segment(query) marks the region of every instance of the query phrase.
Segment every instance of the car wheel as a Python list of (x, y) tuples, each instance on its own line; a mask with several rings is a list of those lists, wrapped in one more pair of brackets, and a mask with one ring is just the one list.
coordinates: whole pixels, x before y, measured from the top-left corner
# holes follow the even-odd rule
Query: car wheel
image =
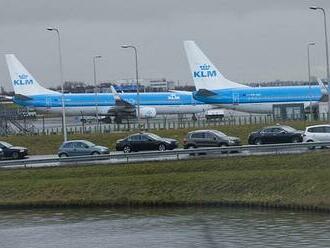
[(165, 151), (166, 150), (166, 146), (164, 144), (160, 144), (158, 148), (159, 151)]
[(68, 154), (64, 153), (62, 153), (58, 155), (60, 156), (58, 157), (63, 158), (68, 157)]
[(292, 143), (298, 143), (299, 142), (299, 138), (295, 137), (294, 136), (291, 140)]
[(100, 155), (100, 152), (96, 151), (94, 151), (94, 153), (93, 151), (91, 155)]
[[(219, 147), (223, 148), (229, 146), (225, 143), (221, 143), (220, 145), (219, 143)], [(228, 151), (221, 151), (221, 153), (228, 153)]]
[[(193, 145), (189, 145), (188, 144), (187, 149), (191, 149), (189, 150), (194, 149), (197, 147)], [(189, 153), (190, 156), (195, 156), (195, 153)]]
[(130, 153), (131, 151), (131, 147), (129, 146), (124, 146), (123, 148), (123, 152), (126, 153)]
[(18, 152), (13, 152), (11, 157), (14, 159), (19, 159), (20, 156)]
[(261, 139), (260, 138), (256, 138), (258, 139), (255, 139), (254, 144), (257, 145), (262, 145), (263, 144)]
[[(313, 146), (308, 147), (309, 150), (313, 150), (317, 147)], [(314, 142), (313, 140), (308, 140), (307, 143)]]

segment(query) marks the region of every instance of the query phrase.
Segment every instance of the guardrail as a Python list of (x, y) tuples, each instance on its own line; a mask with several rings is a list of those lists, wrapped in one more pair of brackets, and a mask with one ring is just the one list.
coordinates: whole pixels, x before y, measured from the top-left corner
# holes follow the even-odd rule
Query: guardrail
[(330, 147), (330, 142), (309, 142), (305, 143), (286, 143), (282, 144), (260, 145), (249, 145), (225, 147), (185, 149), (179, 149), (163, 151), (131, 152), (133, 153), (117, 153), (105, 155), (95, 155), (59, 158), (30, 159), (22, 160), (8, 160), (0, 162), (0, 167), (13, 166), (17, 165), (26, 167), (27, 165), (59, 163), (61, 165), (68, 165), (99, 161), (121, 159), (118, 163), (125, 163), (134, 162), (134, 159), (140, 159), (153, 158), (155, 162), (167, 156), (168, 156), (178, 160), (183, 159), (188, 159), (181, 156), (186, 155), (197, 155), (201, 154), (206, 155), (221, 155), (225, 156), (234, 152), (238, 154), (245, 151), (253, 153), (265, 153), (280, 154), (287, 153), (292, 150), (306, 148), (312, 149), (316, 147)]

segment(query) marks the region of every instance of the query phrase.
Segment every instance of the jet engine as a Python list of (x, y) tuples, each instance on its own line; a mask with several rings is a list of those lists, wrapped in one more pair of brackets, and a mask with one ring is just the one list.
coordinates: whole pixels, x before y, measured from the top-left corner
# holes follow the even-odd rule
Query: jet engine
[[(156, 117), (156, 109), (152, 107), (140, 107), (140, 118), (145, 118), (143, 119), (152, 118)], [(136, 110), (136, 115), (137, 113), (137, 108)]]

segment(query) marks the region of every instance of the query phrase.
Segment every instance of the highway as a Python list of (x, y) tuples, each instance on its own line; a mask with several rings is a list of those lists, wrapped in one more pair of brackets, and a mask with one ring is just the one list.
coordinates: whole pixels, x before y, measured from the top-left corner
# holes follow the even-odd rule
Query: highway
[(176, 149), (174, 150), (161, 152), (157, 151), (135, 152), (131, 153), (115, 152), (111, 152), (110, 155), (87, 156), (63, 158), (60, 158), (56, 155), (33, 155), (21, 160), (6, 160), (0, 161), (0, 168), (29, 168), (42, 167), (83, 165), (114, 164), (124, 164), (142, 162), (159, 161), (195, 159), (197, 156), (203, 158), (213, 158), (230, 157), (245, 156), (268, 155), (297, 154), (315, 151), (308, 148), (310, 147), (319, 146), (330, 146), (330, 142), (312, 142), (310, 143), (294, 143), (286, 144), (264, 145), (260, 146), (252, 145), (239, 146), (235, 147), (215, 148), (182, 149)]

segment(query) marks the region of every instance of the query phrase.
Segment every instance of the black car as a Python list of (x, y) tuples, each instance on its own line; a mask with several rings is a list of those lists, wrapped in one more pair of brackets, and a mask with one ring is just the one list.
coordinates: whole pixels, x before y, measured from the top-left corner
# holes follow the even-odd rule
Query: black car
[(282, 143), (293, 143), (302, 142), (303, 138), (302, 136), (303, 132), (304, 131), (297, 130), (289, 126), (285, 126), (278, 125), (274, 126), (266, 127), (255, 132), (250, 133), (249, 137), (248, 138), (248, 143), (251, 144), (259, 145), (263, 144)]
[(0, 141), (0, 147), (3, 151), (3, 157), (6, 158), (11, 158), (15, 159), (24, 158), (28, 153), (28, 149), (24, 147), (22, 147), (14, 146), (6, 142), (2, 141)]
[(118, 140), (116, 143), (116, 150), (119, 151), (123, 151), (126, 153), (128, 153), (132, 151), (155, 150), (163, 151), (167, 150), (171, 150), (177, 148), (178, 146), (178, 141), (174, 139), (164, 138), (160, 137), (157, 135), (150, 133), (137, 133), (139, 134), (134, 134), (127, 137), (128, 138)]

